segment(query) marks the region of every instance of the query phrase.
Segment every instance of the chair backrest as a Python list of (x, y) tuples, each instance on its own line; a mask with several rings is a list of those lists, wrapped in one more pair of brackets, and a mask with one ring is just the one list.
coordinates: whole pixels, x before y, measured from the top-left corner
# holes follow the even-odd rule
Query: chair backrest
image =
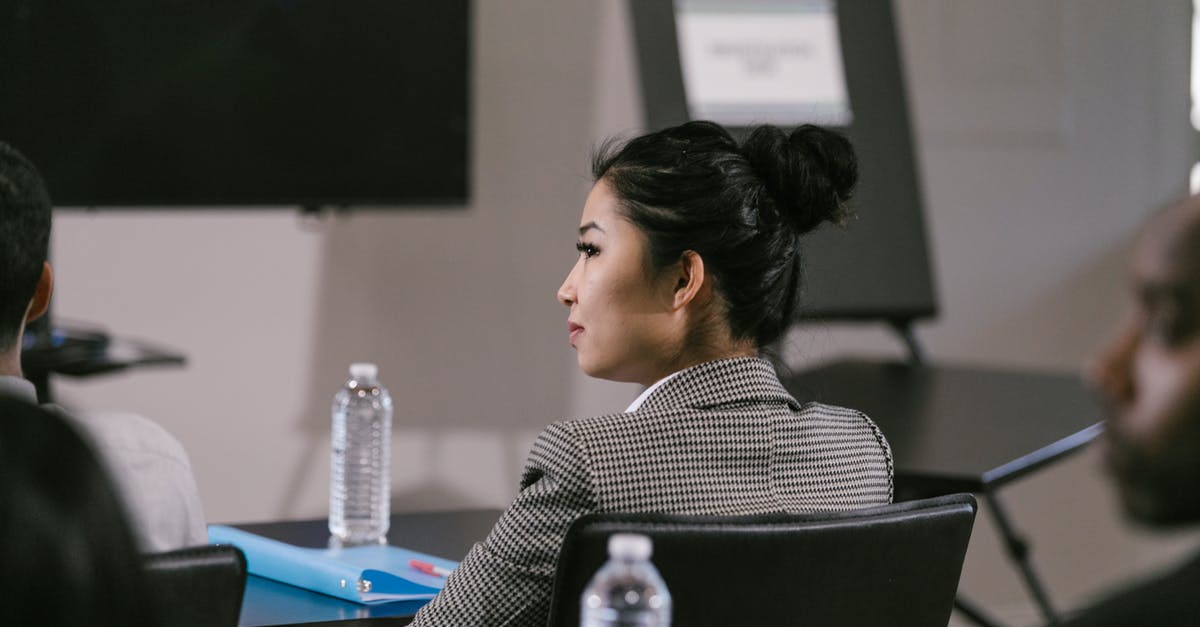
[(149, 584), (153, 589), (158, 609), (165, 624), (201, 627), (236, 627), (238, 624), (247, 575), (245, 558), (241, 550), (231, 545), (205, 545), (145, 555), (144, 560)]
[(653, 560), (673, 597), (673, 624), (688, 627), (715, 625), (900, 626), (947, 625), (976, 511), (976, 499), (967, 493), (844, 512), (727, 517), (644, 514), (594, 514), (580, 518), (567, 533), (558, 565), (549, 624), (558, 627), (579, 625), (579, 599), (591, 576), (606, 561), (606, 539), (615, 532), (643, 533), (654, 541)]

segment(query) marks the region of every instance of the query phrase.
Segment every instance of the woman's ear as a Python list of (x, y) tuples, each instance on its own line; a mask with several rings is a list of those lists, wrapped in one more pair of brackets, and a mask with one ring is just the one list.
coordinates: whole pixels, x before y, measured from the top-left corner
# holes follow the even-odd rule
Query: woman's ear
[(694, 251), (688, 250), (683, 252), (676, 266), (677, 270), (674, 277), (673, 296), (672, 304), (674, 309), (678, 310), (697, 300), (703, 294), (707, 293), (709, 289), (703, 258)]

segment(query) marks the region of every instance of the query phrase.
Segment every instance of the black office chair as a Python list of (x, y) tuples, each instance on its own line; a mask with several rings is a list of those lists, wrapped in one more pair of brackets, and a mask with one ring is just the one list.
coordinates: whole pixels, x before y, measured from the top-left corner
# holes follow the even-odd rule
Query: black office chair
[(234, 627), (238, 625), (247, 574), (245, 557), (239, 548), (229, 545), (204, 545), (143, 556), (148, 581), (153, 590), (159, 611), (166, 624), (200, 627)]
[(615, 532), (641, 533), (653, 539), (653, 560), (673, 597), (673, 624), (683, 627), (759, 625), (943, 627), (948, 623), (976, 511), (976, 501), (970, 494), (958, 494), (847, 512), (726, 517), (632, 514), (598, 514), (582, 517), (568, 530), (558, 565), (549, 624), (555, 627), (579, 625), (579, 599), (588, 581), (606, 559), (606, 539)]

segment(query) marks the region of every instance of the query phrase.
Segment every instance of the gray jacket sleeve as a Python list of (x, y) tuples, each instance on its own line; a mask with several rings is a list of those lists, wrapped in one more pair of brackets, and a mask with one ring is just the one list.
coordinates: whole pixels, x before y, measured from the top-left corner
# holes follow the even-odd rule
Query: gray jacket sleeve
[(553, 579), (563, 538), (571, 523), (595, 507), (586, 452), (567, 423), (553, 423), (540, 434), (526, 463), (517, 497), (502, 515), (486, 539), (476, 544), (449, 577), (441, 593), (417, 613), (413, 623), (414, 627), (515, 626), (542, 627), (547, 621)]

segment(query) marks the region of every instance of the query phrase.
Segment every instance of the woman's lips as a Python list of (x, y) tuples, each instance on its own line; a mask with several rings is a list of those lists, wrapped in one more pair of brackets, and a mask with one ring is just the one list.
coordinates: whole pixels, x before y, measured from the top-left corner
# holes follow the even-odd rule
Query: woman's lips
[(577, 338), (583, 331), (583, 327), (577, 324), (568, 321), (568, 325), (569, 341), (573, 347)]

